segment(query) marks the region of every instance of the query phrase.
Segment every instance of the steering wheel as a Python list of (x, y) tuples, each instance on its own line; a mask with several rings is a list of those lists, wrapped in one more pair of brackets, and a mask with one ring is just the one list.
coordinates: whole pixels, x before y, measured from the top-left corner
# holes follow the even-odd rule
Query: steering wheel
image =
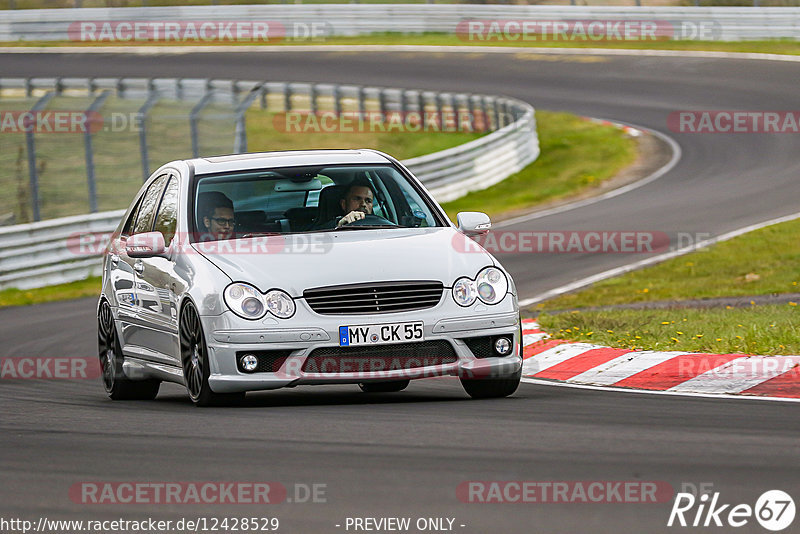
[(379, 216), (372, 214), (365, 214), (365, 217), (348, 224), (342, 226), (362, 226), (381, 225), (385, 225), (398, 226), (389, 220)]

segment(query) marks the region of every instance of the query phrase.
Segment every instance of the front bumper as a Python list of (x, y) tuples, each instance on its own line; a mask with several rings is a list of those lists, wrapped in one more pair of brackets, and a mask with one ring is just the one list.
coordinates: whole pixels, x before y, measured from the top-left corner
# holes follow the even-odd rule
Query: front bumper
[[(228, 311), (220, 315), (202, 317), (210, 358), (209, 384), (214, 392), (221, 393), (274, 389), (298, 385), (355, 383), (373, 381), (411, 379), (450, 375), (465, 378), (507, 377), (517, 372), (522, 364), (519, 312), (515, 297), (509, 293), (502, 302), (491, 307), (478, 304), (468, 308), (461, 308), (453, 302), (443, 302), (433, 308), (411, 312), (371, 315), (330, 316), (313, 313), (301, 299), (297, 303), (297, 312), (291, 319), (282, 321), (268, 317), (259, 321), (247, 321)], [(444, 340), (451, 345), (456, 357), (454, 362), (405, 368), (388, 367), (376, 371), (356, 366), (339, 366), (336, 372), (310, 372), (304, 369), (308, 356), (317, 348), (338, 347), (339, 326), (357, 326), (422, 321), (424, 341)], [(237, 367), (237, 352), (266, 351), (286, 350), (290, 353), (276, 372), (245, 373)], [(512, 338), (513, 351), (507, 356), (477, 358), (463, 340), (467, 338), (504, 335)]]

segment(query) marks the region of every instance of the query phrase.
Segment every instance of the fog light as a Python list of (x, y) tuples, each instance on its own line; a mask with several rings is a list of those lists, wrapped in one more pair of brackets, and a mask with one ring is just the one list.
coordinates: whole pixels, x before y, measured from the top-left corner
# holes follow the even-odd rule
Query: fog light
[(247, 354), (242, 356), (240, 360), (241, 365), (243, 370), (247, 372), (252, 372), (256, 370), (258, 364), (258, 360), (256, 356), (251, 354)]
[(508, 338), (504, 337), (500, 337), (495, 341), (494, 348), (495, 351), (502, 356), (508, 355), (510, 353), (512, 346), (511, 342)]

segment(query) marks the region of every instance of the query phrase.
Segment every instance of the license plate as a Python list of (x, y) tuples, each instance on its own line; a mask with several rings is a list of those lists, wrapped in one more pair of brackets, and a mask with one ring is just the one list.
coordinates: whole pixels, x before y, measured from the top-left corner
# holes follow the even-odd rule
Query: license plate
[(397, 343), (423, 340), (423, 322), (418, 322), (352, 326), (339, 326), (339, 340), (340, 346), (351, 346), (381, 344)]

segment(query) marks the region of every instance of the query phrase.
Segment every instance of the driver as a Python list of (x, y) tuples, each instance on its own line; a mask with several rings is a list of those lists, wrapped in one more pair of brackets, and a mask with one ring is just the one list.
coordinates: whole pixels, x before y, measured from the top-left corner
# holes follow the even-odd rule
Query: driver
[(336, 224), (337, 228), (350, 223), (363, 219), (367, 215), (373, 214), (373, 206), (374, 194), (371, 187), (368, 182), (354, 181), (349, 185), (340, 201), (342, 212), (346, 213)]
[(229, 239), (233, 236), (235, 224), (234, 208), (233, 201), (223, 193), (215, 191), (201, 193), (198, 197), (198, 212), (201, 214), (200, 221), (206, 232), (205, 237), (214, 240), (218, 240)]

